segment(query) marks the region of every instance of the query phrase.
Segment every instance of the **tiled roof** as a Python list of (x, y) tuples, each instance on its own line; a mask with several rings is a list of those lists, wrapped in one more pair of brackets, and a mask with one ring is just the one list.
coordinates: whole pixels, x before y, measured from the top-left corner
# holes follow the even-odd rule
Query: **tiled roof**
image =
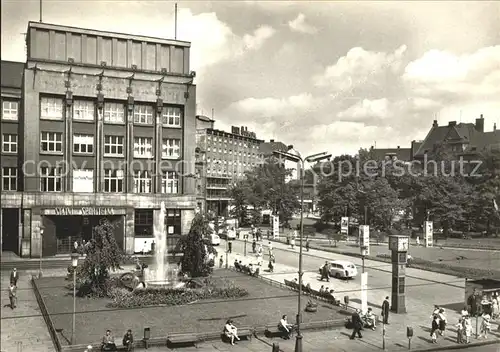
[(467, 149), (469, 150), (475, 147), (478, 151), (490, 148), (494, 146), (498, 149), (500, 145), (500, 130), (496, 130), (494, 131), (474, 134), (471, 139), (469, 147)]
[(272, 141), (274, 142), (265, 142), (260, 144), (260, 154), (265, 155), (272, 155), (274, 151), (281, 151), (285, 152), (288, 151), (288, 147), (282, 142), (276, 142)]
[(374, 148), (370, 150), (372, 157), (373, 158), (377, 160), (381, 160), (385, 159), (386, 156), (396, 156), (398, 160), (408, 161), (411, 160), (411, 148), (386, 148), (378, 149)]
[(25, 64), (21, 62), (1, 61), (1, 87), (17, 88), (21, 89), (22, 85), (22, 81)]

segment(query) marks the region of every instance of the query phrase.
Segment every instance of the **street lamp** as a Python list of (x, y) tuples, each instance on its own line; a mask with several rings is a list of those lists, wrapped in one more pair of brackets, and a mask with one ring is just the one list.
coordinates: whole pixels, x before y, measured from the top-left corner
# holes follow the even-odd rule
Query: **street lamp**
[[(303, 271), (302, 273), (303, 250), (303, 226), (304, 204), (305, 168), (305, 162), (311, 163), (320, 161), (325, 159), (329, 159), (332, 155), (325, 152), (311, 155), (305, 158), (301, 157), (300, 153), (293, 154), (286, 152), (275, 151), (273, 154), (277, 157), (297, 163), (300, 162), (301, 190), (300, 196), (301, 200), (300, 223), (299, 261), (299, 279), (298, 302), (297, 325), (297, 332), (295, 348), (295, 352), (302, 352), (302, 335), (300, 330), (300, 326), (302, 318), (301, 306), (302, 284), (302, 279)], [(293, 146), (289, 146), (287, 151), (293, 150)]]
[(43, 247), (43, 240), (44, 228), (42, 225), (40, 228), (40, 249), (39, 266), (39, 278), (41, 278), (43, 274), (42, 273), (42, 265)]
[(76, 319), (76, 272), (78, 264), (79, 254), (77, 253), (71, 253), (71, 260), (73, 271), (73, 306), (72, 323), (71, 344), (72, 345), (76, 344), (75, 343), (75, 339)]

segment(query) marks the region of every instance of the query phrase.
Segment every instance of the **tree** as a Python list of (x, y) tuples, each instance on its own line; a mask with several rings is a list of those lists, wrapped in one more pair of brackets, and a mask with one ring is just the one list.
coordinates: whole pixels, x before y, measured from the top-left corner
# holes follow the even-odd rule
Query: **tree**
[(79, 296), (89, 295), (103, 297), (108, 294), (109, 284), (110, 270), (114, 271), (120, 269), (125, 257), (116, 242), (114, 235), (114, 225), (107, 220), (101, 220), (100, 224), (93, 228), (93, 238), (90, 242), (86, 250), (86, 256), (82, 265), (77, 268), (78, 292)]
[(248, 221), (248, 196), (250, 192), (246, 180), (242, 180), (234, 186), (229, 189), (229, 194), (232, 201), (233, 206), (231, 210), (231, 216), (235, 217), (238, 221), (241, 226), (247, 225)]
[(208, 262), (208, 254), (213, 252), (213, 246), (203, 239), (208, 237), (211, 232), (208, 224), (208, 220), (204, 218), (202, 214), (196, 214), (196, 215), (192, 222), (190, 230), (187, 236), (181, 238), (178, 248), (184, 253), (181, 261), (182, 271), (194, 277), (206, 276), (211, 273), (212, 268), (210, 266)]

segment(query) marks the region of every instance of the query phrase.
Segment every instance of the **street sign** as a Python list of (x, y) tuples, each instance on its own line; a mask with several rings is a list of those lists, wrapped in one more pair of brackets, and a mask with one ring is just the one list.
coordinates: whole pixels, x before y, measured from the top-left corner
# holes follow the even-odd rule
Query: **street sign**
[(279, 237), (279, 216), (272, 216), (272, 223), (273, 239), (278, 239)]
[(431, 221), (425, 221), (424, 226), (425, 246), (428, 247), (433, 247), (433, 222)]
[(349, 218), (347, 217), (342, 217), (341, 220), (341, 234), (345, 235), (349, 235), (348, 234)]
[(359, 241), (361, 250), (361, 254), (366, 256), (369, 255), (370, 251), (370, 242), (369, 229), (369, 225), (360, 225), (359, 228)]

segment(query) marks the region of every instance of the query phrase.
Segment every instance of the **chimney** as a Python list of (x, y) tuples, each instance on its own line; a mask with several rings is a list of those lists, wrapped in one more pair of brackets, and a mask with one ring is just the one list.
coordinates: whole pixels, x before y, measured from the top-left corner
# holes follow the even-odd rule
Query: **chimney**
[(475, 127), (476, 131), (483, 133), (484, 131), (484, 121), (483, 114), (481, 114), (479, 119), (476, 119)]
[(433, 126), (434, 127), (438, 127), (438, 123), (436, 119), (435, 121), (434, 119), (432, 127)]
[(270, 143), (274, 143), (275, 140), (274, 139), (270, 139)]
[(450, 121), (448, 126), (451, 127), (456, 126), (457, 122), (455, 121)]
[(371, 145), (370, 150), (373, 150), (374, 148), (374, 146), (372, 146)]
[(397, 146), (397, 149), (400, 149), (400, 146)]

